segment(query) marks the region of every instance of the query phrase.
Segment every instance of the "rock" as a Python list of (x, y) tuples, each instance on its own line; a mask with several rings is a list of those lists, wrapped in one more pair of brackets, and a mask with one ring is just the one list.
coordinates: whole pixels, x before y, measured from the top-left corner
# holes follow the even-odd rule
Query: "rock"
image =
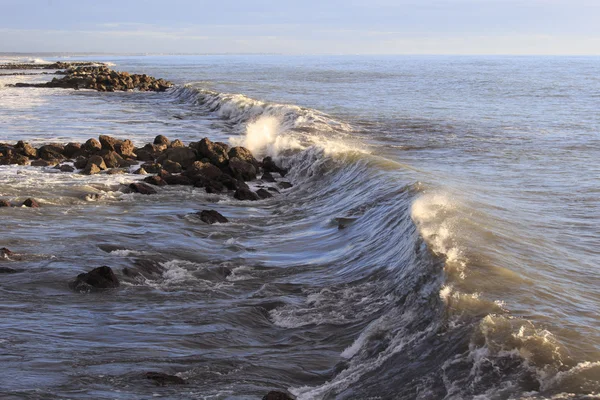
[(156, 385), (163, 386), (170, 384), (186, 384), (186, 381), (178, 376), (165, 374), (166, 373), (152, 372), (146, 372), (146, 378), (154, 381)]
[(288, 171), (287, 169), (281, 168), (275, 164), (271, 157), (265, 157), (262, 162), (262, 167), (265, 172), (275, 172), (279, 173), (284, 178)]
[(181, 140), (177, 139), (176, 138), (169, 146), (169, 147), (176, 148), (181, 147), (185, 147), (184, 143)]
[(258, 171), (259, 164), (252, 154), (246, 147), (237, 146), (230, 149), (228, 153), (229, 159), (233, 158), (237, 158), (241, 160), (252, 164)]
[(74, 163), (74, 167), (78, 169), (82, 169), (86, 167), (88, 163), (88, 159), (84, 157), (80, 157), (76, 159)]
[(225, 223), (229, 222), (228, 219), (218, 212), (214, 210), (204, 210), (202, 211), (197, 213), (202, 221), (208, 224), (221, 223)]
[(7, 267), (0, 267), (0, 274), (3, 273), (17, 273), (18, 271), (14, 269)]
[(163, 179), (170, 185), (193, 185), (193, 184), (192, 180), (187, 177), (183, 175), (170, 175), (167, 177)]
[(184, 147), (182, 148), (170, 148), (165, 151), (162, 155), (157, 158), (157, 163), (163, 163), (167, 161), (167, 160), (178, 163), (184, 168), (190, 167), (196, 160), (197, 154), (193, 149)]
[(115, 151), (116, 149), (116, 145), (119, 140), (107, 135), (101, 135), (100, 134), (99, 139), (101, 145), (101, 149), (104, 150), (111, 151)]
[(163, 186), (167, 185), (167, 183), (164, 179), (159, 176), (150, 176), (146, 178), (143, 181), (156, 186)]
[(278, 391), (270, 391), (267, 395), (263, 396), (262, 400), (293, 400), (295, 399), (288, 394), (284, 392)]
[(163, 169), (169, 172), (170, 173), (178, 173), (182, 172), (183, 168), (182, 168), (181, 164), (178, 163), (170, 160), (166, 160), (162, 165)]
[(162, 135), (159, 135), (155, 137), (153, 144), (169, 146), (170, 142), (170, 141), (166, 136)]
[(277, 181), (275, 179), (270, 172), (266, 172), (262, 175), (261, 180), (262, 180), (266, 182), (273, 182)]
[(70, 158), (74, 157), (74, 156), (82, 151), (82, 147), (81, 144), (71, 142), (64, 146), (63, 154), (65, 157)]
[(36, 167), (47, 167), (52, 166), (57, 164), (59, 162), (56, 160), (49, 161), (43, 160), (33, 160), (30, 165)]
[(5, 258), (9, 257), (7, 256), (12, 256), (14, 253), (7, 248), (3, 247), (4, 248), (0, 248), (0, 257)]
[(115, 151), (119, 154), (124, 157), (130, 157), (134, 158), (138, 156), (135, 153), (135, 147), (133, 143), (129, 140), (128, 139), (126, 140), (118, 141), (115, 145)]
[(89, 292), (98, 289), (106, 289), (119, 287), (120, 284), (118, 279), (110, 267), (106, 266), (102, 266), (94, 269), (87, 273), (79, 274), (75, 280), (69, 283), (70, 288), (78, 292)]
[(252, 164), (241, 160), (235, 157), (230, 159), (229, 160), (229, 169), (233, 177), (240, 180), (246, 181), (250, 181), (256, 179), (257, 170)]
[(224, 191), (226, 189), (224, 185), (220, 182), (213, 180), (208, 180), (210, 181), (205, 181), (202, 185), (198, 180), (195, 184), (196, 187), (204, 187), (206, 192), (210, 194), (213, 193), (220, 193)]
[(22, 142), (24, 141), (20, 141), (15, 145), (15, 149), (19, 150), (20, 154), (27, 157), (32, 158), (37, 158), (38, 154), (38, 152), (34, 147), (27, 143)]
[(162, 165), (157, 163), (145, 163), (141, 165), (141, 169), (143, 169), (149, 173), (157, 173), (162, 169)]
[(262, 199), (270, 198), (274, 196), (267, 190), (263, 188), (260, 189), (255, 193)]
[(290, 182), (284, 181), (278, 183), (278, 186), (283, 189), (287, 189), (293, 187), (293, 186)]
[(212, 180), (216, 179), (224, 173), (217, 167), (209, 163), (205, 163), (200, 161), (195, 161), (192, 165), (185, 173), (185, 175), (194, 181), (199, 177), (208, 180)]
[(91, 165), (95, 165), (101, 170), (106, 170), (107, 166), (102, 156), (96, 155), (92, 155), (94, 156), (89, 157), (86, 166), (86, 168), (90, 166)]
[(140, 168), (138, 169), (133, 173), (136, 174), (141, 175), (145, 175), (149, 173), (143, 168)]
[(76, 169), (72, 166), (65, 164), (63, 165), (61, 165), (59, 169), (62, 172), (74, 172), (75, 170)]
[(32, 198), (28, 198), (23, 202), (23, 206), (31, 208), (39, 208), (40, 206), (38, 202), (36, 200)]
[(92, 139), (87, 140), (82, 147), (83, 149), (84, 150), (90, 153), (94, 153), (99, 152), (102, 148), (101, 144), (96, 139), (90, 138)]
[(218, 176), (215, 180), (222, 183), (227, 189), (232, 190), (236, 190), (241, 188), (248, 189), (249, 189), (248, 185), (243, 181), (226, 174), (221, 174), (223, 175)]
[(5, 200), (0, 200), (0, 207), (11, 207), (11, 206), (10, 202), (9, 202)]
[(124, 161), (122, 157), (115, 151), (109, 150), (103, 150), (101, 154), (107, 168), (115, 168), (124, 166)]
[(97, 174), (101, 172), (101, 170), (96, 164), (92, 163), (88, 163), (86, 167), (81, 171), (81, 174), (86, 175), (92, 175)]
[(257, 194), (248, 189), (244, 189), (243, 188), (236, 190), (233, 197), (239, 200), (247, 200), (254, 201), (259, 200), (259, 198)]
[(113, 168), (106, 171), (106, 174), (109, 175), (125, 174), (127, 172), (123, 169), (119, 168)]
[(129, 185), (129, 188), (133, 191), (142, 194), (147, 195), (156, 194), (157, 192), (154, 188), (149, 185), (145, 183), (138, 182), (134, 182)]
[(62, 153), (64, 150), (64, 146), (60, 145), (56, 145), (52, 144), (53, 145), (49, 145), (41, 146), (38, 150), (38, 156), (42, 159), (47, 161), (56, 160), (62, 161), (66, 158)]
[(228, 147), (226, 144), (217, 142), (213, 143), (208, 138), (204, 138), (197, 144), (196, 148), (197, 148), (199, 157), (205, 158), (209, 159), (211, 163), (218, 167), (226, 167), (228, 163), (229, 158), (228, 153)]

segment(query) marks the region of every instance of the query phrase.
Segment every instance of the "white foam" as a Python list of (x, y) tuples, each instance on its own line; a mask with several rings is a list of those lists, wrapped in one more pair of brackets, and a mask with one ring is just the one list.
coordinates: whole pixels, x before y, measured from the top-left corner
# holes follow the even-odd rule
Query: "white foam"
[(120, 250), (114, 250), (109, 253), (109, 254), (117, 256), (125, 257), (132, 256), (137, 256), (142, 255), (147, 253), (133, 250), (126, 249), (122, 249)]
[(243, 136), (230, 138), (231, 145), (242, 146), (247, 148), (254, 154), (277, 156), (281, 151), (291, 149), (301, 149), (303, 148), (297, 139), (285, 135), (281, 119), (275, 116), (265, 115), (248, 124), (246, 128), (246, 134)]

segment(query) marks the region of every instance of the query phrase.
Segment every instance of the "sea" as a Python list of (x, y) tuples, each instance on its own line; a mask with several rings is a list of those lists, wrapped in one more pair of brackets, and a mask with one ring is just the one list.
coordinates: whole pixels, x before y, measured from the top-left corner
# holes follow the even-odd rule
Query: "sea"
[[(10, 87), (14, 82), (47, 82), (53, 75), (6, 75), (26, 71), (0, 70), (0, 143), (63, 144), (109, 135), (143, 145), (160, 135), (187, 143), (205, 138), (247, 147), (259, 158), (269, 156), (290, 170), (286, 178), (294, 185), (269, 199), (249, 203), (189, 186), (162, 186), (154, 196), (126, 193), (122, 186), (143, 177), (133, 174), (88, 176), (32, 166), (0, 166), (0, 199), (16, 203), (32, 196), (41, 208), (0, 208), (0, 245), (13, 251), (0, 264), (20, 272), (0, 275), (0, 399), (260, 399), (271, 390), (287, 391), (298, 399), (600, 399), (600, 57), (425, 56), (308, 56), (246, 55), (160, 56), (44, 56), (44, 61), (96, 61), (109, 63), (113, 69), (168, 79), (176, 85), (165, 93), (123, 92)], [(84, 294), (70, 290), (67, 283), (80, 273), (110, 265), (122, 282), (118, 289)], [(151, 264), (165, 271), (159, 277), (129, 279), (122, 269)], [(150, 371), (176, 375), (188, 381), (185, 385), (156, 386), (144, 375)], [(231, 223), (206, 225), (194, 215), (202, 209), (217, 209)], [(44, 62), (33, 56), (4, 56), (1, 62)]]

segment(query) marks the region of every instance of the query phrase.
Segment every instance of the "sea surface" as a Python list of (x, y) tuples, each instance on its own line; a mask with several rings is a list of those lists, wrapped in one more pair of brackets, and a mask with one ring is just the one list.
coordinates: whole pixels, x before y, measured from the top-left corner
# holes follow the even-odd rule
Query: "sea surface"
[[(123, 193), (121, 184), (140, 178), (139, 174), (85, 176), (36, 167), (0, 166), (0, 198), (16, 202), (34, 196), (42, 208), (0, 208), (0, 245), (18, 254), (0, 263), (22, 272), (0, 275), (0, 399), (259, 399), (271, 389), (287, 390), (301, 399), (600, 399), (600, 57), (561, 57), (171, 56), (45, 57), (48, 61), (93, 60), (114, 63), (114, 69), (169, 79), (177, 85), (165, 93), (99, 93), (95, 91), (6, 87), (7, 83), (48, 81), (52, 75), (6, 76), (13, 71), (0, 70), (0, 142), (67, 143), (107, 134), (143, 145), (159, 134), (188, 143), (205, 137), (247, 147), (260, 156), (270, 155), (289, 169), (293, 187), (266, 201), (242, 202), (198, 188), (168, 186), (153, 196)], [(103, 265), (111, 266), (122, 281), (121, 288), (103, 293), (75, 294), (66, 284), (78, 274)], [(162, 266), (167, 272), (154, 279), (128, 279), (121, 270), (146, 263)], [(148, 370), (176, 374), (188, 381), (188, 385), (157, 387), (143, 376)], [(213, 208), (231, 220), (229, 224), (204, 225), (192, 213)]]

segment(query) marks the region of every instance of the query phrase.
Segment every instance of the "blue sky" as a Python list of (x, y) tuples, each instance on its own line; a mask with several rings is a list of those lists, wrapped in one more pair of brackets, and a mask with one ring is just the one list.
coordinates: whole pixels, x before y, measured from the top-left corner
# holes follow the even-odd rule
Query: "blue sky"
[(222, 0), (0, 0), (0, 52), (107, 52), (130, 53), (272, 53), (295, 54), (600, 54), (600, 0), (310, 0), (294, 1), (248, 0), (244, 1)]

